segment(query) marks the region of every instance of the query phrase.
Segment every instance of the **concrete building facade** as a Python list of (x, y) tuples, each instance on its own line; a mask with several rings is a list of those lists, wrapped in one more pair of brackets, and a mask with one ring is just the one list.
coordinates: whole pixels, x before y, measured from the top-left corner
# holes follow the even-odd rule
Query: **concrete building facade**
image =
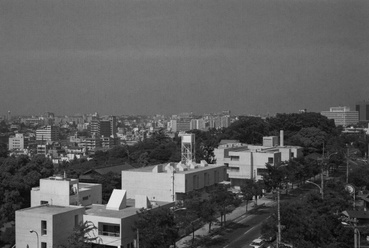
[(173, 163), (163, 164), (130, 170), (122, 171), (122, 188), (127, 189), (128, 193), (128, 197), (141, 194), (145, 192), (150, 201), (159, 201), (172, 202), (182, 198), (182, 194), (205, 188), (226, 180), (227, 176), (226, 165), (221, 165), (207, 164), (204, 160), (199, 164), (193, 163), (185, 164), (180, 162), (178, 163)]
[(36, 206), (16, 211), (15, 215), (16, 225), (16, 247), (28, 247), (51, 248), (57, 247), (59, 245), (67, 245), (67, 238), (73, 233), (73, 229), (83, 221), (83, 215), (85, 211), (84, 207), (78, 206), (65, 206), (43, 205)]
[(40, 179), (40, 186), (32, 188), (31, 193), (31, 207), (38, 206), (43, 204), (58, 205), (62, 206), (79, 205), (85, 206), (93, 204), (93, 203), (100, 204), (102, 203), (102, 186), (99, 184), (84, 183), (80, 183), (78, 179), (69, 179), (63, 176), (55, 176), (47, 178), (43, 179)]
[(13, 136), (9, 137), (9, 144), (8, 146), (10, 151), (13, 150), (21, 150), (25, 149), (27, 145), (27, 141), (24, 136), (23, 134), (17, 133)]
[(36, 130), (36, 140), (39, 141), (57, 141), (58, 137), (58, 131), (56, 126), (49, 125), (42, 128)]
[(365, 101), (363, 101), (357, 102), (355, 106), (355, 110), (359, 113), (359, 121), (369, 121), (369, 100)]
[(228, 142), (218, 146), (218, 148), (214, 149), (214, 153), (217, 164), (224, 164), (227, 168), (228, 176), (232, 186), (240, 186), (245, 179), (261, 180), (267, 171), (266, 166), (267, 163), (273, 166), (283, 161), (287, 161), (291, 159), (303, 156), (302, 148), (297, 146), (285, 146), (283, 142), (283, 131), (281, 131), (280, 140), (279, 144), (277, 136), (264, 137), (262, 146), (251, 145), (237, 142)]
[(359, 112), (357, 111), (351, 111), (349, 107), (345, 106), (342, 107), (331, 107), (329, 111), (323, 111), (322, 110), (321, 115), (325, 116), (329, 119), (333, 119), (335, 123), (336, 126), (341, 126), (345, 127), (349, 125), (356, 124), (358, 123), (359, 119)]

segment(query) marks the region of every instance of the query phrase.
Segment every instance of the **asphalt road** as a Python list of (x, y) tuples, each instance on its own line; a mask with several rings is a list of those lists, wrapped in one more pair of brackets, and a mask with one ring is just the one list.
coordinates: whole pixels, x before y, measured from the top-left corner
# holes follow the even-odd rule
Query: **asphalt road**
[(273, 209), (272, 207), (264, 207), (255, 212), (252, 214), (244, 216), (238, 219), (233, 223), (228, 225), (226, 230), (216, 237), (217, 244), (210, 246), (216, 248), (252, 248), (248, 245), (256, 238), (260, 237), (260, 233), (262, 222), (267, 219), (270, 215)]

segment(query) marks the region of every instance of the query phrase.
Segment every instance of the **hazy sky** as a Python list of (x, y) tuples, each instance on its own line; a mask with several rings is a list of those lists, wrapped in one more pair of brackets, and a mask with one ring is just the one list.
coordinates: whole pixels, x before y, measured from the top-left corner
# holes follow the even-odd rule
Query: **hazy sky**
[(283, 112), (293, 112), (306, 108), (311, 111), (327, 110), (331, 106), (347, 105), (353, 107), (356, 101), (369, 99), (369, 0), (145, 0), (0, 0), (0, 116), (11, 110), (14, 115), (39, 114), (49, 110), (57, 115), (98, 112), (102, 114), (170, 114), (192, 111), (196, 113), (216, 112), (228, 109), (237, 114), (257, 114)]

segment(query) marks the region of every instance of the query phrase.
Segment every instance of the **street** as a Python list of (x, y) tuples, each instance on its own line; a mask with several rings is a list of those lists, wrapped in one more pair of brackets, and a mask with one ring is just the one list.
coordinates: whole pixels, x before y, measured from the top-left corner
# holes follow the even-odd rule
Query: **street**
[(221, 233), (221, 237), (219, 237), (219, 243), (216, 245), (210, 246), (216, 248), (250, 248), (249, 244), (256, 238), (260, 237), (260, 232), (263, 221), (267, 219), (270, 215), (273, 210), (273, 207), (267, 206), (261, 208), (249, 215), (243, 216), (236, 220), (232, 223), (227, 226), (226, 230)]

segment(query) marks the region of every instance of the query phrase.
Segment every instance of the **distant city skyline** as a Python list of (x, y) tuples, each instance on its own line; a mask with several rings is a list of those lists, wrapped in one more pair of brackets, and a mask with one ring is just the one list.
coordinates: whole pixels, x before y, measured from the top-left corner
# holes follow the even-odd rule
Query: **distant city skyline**
[(356, 102), (369, 99), (368, 79), (369, 75), (369, 0), (282, 0), (278, 1), (266, 0), (141, 0), (135, 1), (121, 0), (60, 1), (38, 0), (2, 0), (0, 6), (0, 115), (5, 116), (10, 109), (12, 115), (36, 115), (51, 111), (58, 115), (67, 115), (98, 112), (104, 115), (134, 115), (173, 114), (191, 111), (198, 114), (231, 110), (234, 115), (290, 113), (303, 109), (314, 112), (326, 110), (333, 106), (348, 106), (353, 109)]

